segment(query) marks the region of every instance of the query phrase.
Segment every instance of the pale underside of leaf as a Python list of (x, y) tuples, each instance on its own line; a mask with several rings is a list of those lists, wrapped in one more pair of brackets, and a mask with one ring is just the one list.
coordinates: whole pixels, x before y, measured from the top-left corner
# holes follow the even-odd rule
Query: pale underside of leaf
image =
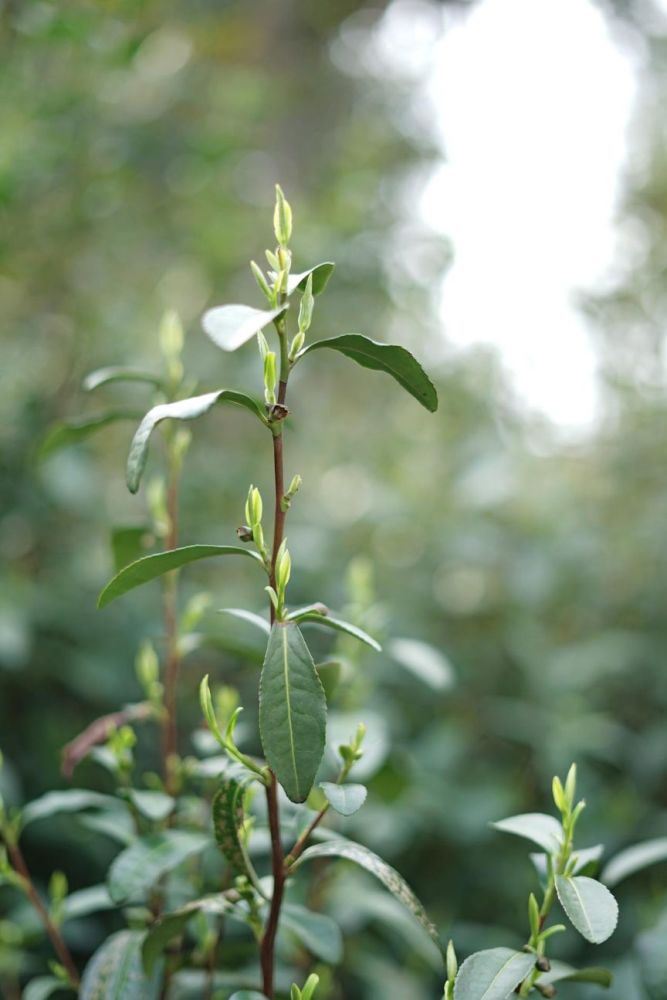
[(253, 625), (268, 636), (271, 630), (271, 626), (267, 620), (259, 614), (240, 608), (222, 608), (220, 613), (229, 615), (245, 621)]
[(83, 385), (84, 390), (91, 391), (97, 388), (118, 381), (146, 383), (160, 389), (163, 383), (161, 377), (152, 373), (137, 369), (120, 366), (111, 366), (98, 369), (90, 373), (84, 378)]
[(334, 262), (323, 262), (302, 272), (289, 275), (287, 285), (287, 294), (291, 295), (297, 288), (304, 289), (309, 275), (312, 274), (312, 292), (313, 296), (319, 295), (325, 288), (335, 268)]
[(113, 935), (99, 948), (87, 965), (82, 978), (79, 1000), (157, 1000), (162, 984), (162, 965), (158, 965), (149, 977), (144, 973), (141, 958), (141, 948), (144, 934), (139, 932), (124, 930)]
[(216, 345), (226, 351), (233, 351), (241, 346), (257, 333), (280, 316), (288, 307), (284, 305), (272, 310), (262, 310), (239, 304), (230, 304), (212, 308), (205, 313), (202, 319), (202, 325), (205, 332)]
[(344, 816), (351, 816), (363, 806), (367, 796), (367, 790), (364, 785), (351, 783), (344, 785), (328, 782), (321, 782), (320, 786), (327, 800), (334, 810)]
[(577, 876), (573, 877), (557, 876), (556, 881), (557, 894), (565, 912), (576, 930), (588, 941), (598, 944), (608, 939), (615, 929), (618, 918), (618, 906), (614, 897), (602, 883), (585, 876)]
[(495, 829), (531, 840), (550, 854), (554, 854), (559, 849), (563, 835), (562, 826), (554, 817), (547, 814), (537, 813), (527, 813), (509, 817), (491, 824)]
[(329, 614), (323, 614), (313, 609), (292, 611), (287, 618), (302, 624), (315, 624), (351, 635), (377, 652), (380, 652), (382, 648), (376, 640), (359, 627)]
[(622, 851), (609, 861), (599, 879), (611, 888), (626, 878), (651, 865), (667, 860), (667, 837), (661, 837), (632, 846)]
[(505, 948), (497, 948), (478, 952), (469, 957), (462, 965), (455, 981), (454, 1000), (505, 1000), (534, 968), (535, 956)]

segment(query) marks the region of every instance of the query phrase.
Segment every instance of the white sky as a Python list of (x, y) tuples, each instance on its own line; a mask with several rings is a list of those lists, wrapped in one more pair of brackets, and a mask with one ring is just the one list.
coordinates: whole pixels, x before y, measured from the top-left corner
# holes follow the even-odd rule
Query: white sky
[(636, 87), (633, 65), (610, 37), (604, 17), (589, 0), (486, 0), (463, 19), (456, 19), (439, 43), (429, 90), (437, 113), (447, 159), (424, 194), (422, 212), (432, 225), (452, 238), (455, 260), (443, 286), (442, 314), (447, 341), (462, 348), (482, 342), (496, 345), (519, 396), (529, 406), (549, 416), (564, 429), (582, 430), (595, 421), (598, 407), (595, 358), (584, 321), (572, 299), (577, 289), (593, 287), (611, 260), (614, 248), (613, 218), (625, 160), (625, 137)]

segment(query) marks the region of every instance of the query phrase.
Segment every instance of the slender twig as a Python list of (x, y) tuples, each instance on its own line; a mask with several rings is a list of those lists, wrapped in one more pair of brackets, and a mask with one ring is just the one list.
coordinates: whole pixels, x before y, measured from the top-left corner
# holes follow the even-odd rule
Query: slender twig
[(330, 804), (327, 802), (316, 815), (307, 828), (297, 840), (287, 856), (284, 863), (286, 872), (297, 859), (305, 847), (307, 842), (313, 833), (329, 810)]
[[(166, 790), (170, 793), (175, 792), (174, 781), (173, 761), (178, 749), (177, 709), (177, 688), (180, 669), (180, 654), (178, 640), (177, 609), (177, 577), (175, 571), (166, 576), (163, 590), (164, 622), (166, 642), (166, 658), (164, 674), (165, 690), (165, 714), (163, 724), (163, 769)], [(178, 542), (178, 472), (172, 468), (170, 475), (167, 496), (168, 532), (165, 542), (165, 551), (176, 549)]]
[(64, 940), (60, 931), (53, 921), (36, 889), (19, 845), (7, 837), (6, 842), (7, 851), (13, 867), (23, 880), (25, 891), (30, 901), (39, 915), (56, 953), (62, 965), (66, 970), (72, 984), (77, 988), (80, 980), (78, 971), (68, 947)]

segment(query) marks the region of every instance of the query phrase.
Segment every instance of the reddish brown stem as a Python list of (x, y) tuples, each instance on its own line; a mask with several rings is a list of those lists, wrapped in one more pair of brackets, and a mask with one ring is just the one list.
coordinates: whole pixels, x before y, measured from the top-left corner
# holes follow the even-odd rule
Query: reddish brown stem
[(269, 1000), (274, 1000), (274, 962), (275, 944), (284, 892), (285, 880), (285, 871), (280, 829), (277, 780), (272, 773), (270, 784), (267, 788), (267, 799), (272, 855), (273, 891), (269, 915), (262, 939), (260, 958), (262, 974), (263, 992)]
[(34, 885), (19, 845), (8, 841), (6, 844), (9, 857), (15, 870), (24, 880), (25, 890), (30, 901), (39, 915), (60, 962), (65, 969), (73, 985), (78, 988), (80, 980), (78, 971), (70, 952), (59, 930), (52, 920)]
[[(163, 769), (166, 789), (172, 795), (175, 790), (174, 784), (173, 761), (178, 749), (177, 708), (177, 689), (180, 670), (180, 655), (178, 647), (177, 606), (177, 586), (175, 572), (167, 576), (164, 586), (164, 621), (166, 644), (166, 658), (164, 672), (165, 696), (165, 716), (163, 724), (163, 738), (162, 745)], [(169, 530), (165, 542), (165, 551), (176, 549), (178, 542), (178, 484), (176, 475), (172, 474), (168, 490), (167, 503)]]
[(322, 820), (327, 813), (329, 808), (328, 802), (317, 814), (304, 832), (298, 839), (285, 859), (284, 865), (286, 874), (290, 867), (296, 860), (302, 852), (311, 836)]

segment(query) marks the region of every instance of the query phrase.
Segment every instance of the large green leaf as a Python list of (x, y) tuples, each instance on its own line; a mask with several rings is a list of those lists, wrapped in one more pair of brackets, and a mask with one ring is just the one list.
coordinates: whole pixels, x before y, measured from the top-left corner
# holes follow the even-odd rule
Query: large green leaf
[(606, 988), (610, 987), (613, 979), (611, 972), (605, 968), (597, 967), (589, 967), (581, 969), (577, 969), (561, 961), (551, 960), (551, 967), (549, 971), (540, 975), (539, 982), (543, 984), (551, 984), (562, 981), (570, 981), (590, 983), (602, 986)]
[(556, 876), (556, 887), (559, 899), (563, 908), (574, 927), (588, 941), (598, 944), (609, 938), (615, 929), (618, 918), (618, 906), (614, 897), (602, 883), (585, 876), (572, 877)]
[(204, 330), (209, 337), (217, 346), (226, 351), (233, 351), (241, 346), (285, 311), (288, 306), (284, 306), (271, 310), (261, 310), (244, 305), (236, 304), (231, 304), (213, 308), (207, 311), (202, 318), (202, 325)]
[(175, 868), (192, 855), (202, 851), (210, 842), (208, 837), (202, 833), (177, 830), (167, 830), (162, 832), (150, 834), (136, 841), (118, 855), (113, 862), (109, 871), (107, 881), (110, 897), (117, 904), (143, 900), (147, 891), (165, 874)]
[(119, 801), (111, 796), (83, 789), (64, 789), (66, 790), (48, 792), (25, 806), (22, 812), (22, 828), (33, 822), (48, 818), (58, 813), (67, 812), (77, 812), (92, 808), (99, 809), (106, 809), (110, 808), (116, 811), (124, 812), (125, 808)]
[(338, 351), (366, 368), (384, 372), (390, 375), (429, 411), (436, 412), (438, 404), (437, 392), (431, 381), (413, 355), (401, 346), (379, 343), (359, 334), (347, 334), (322, 340), (309, 344), (296, 357), (301, 358), (314, 351), (325, 348)]
[(62, 448), (79, 443), (111, 424), (124, 420), (135, 420), (141, 418), (141, 413), (134, 410), (127, 410), (123, 409), (64, 421), (51, 427), (37, 449), (37, 458), (41, 460)]
[(319, 786), (322, 790), (329, 803), (335, 811), (344, 816), (351, 816), (362, 807), (367, 797), (367, 790), (364, 785), (351, 783), (343, 785), (330, 782), (321, 782)]
[(339, 926), (334, 920), (326, 915), (315, 912), (297, 904), (285, 903), (281, 909), (280, 928), (292, 932), (310, 953), (328, 964), (337, 964), (341, 961), (343, 952), (343, 940)]
[(290, 295), (298, 288), (302, 290), (305, 288), (309, 275), (312, 274), (312, 292), (313, 296), (319, 295), (325, 288), (335, 268), (334, 262), (323, 262), (300, 273), (290, 274), (287, 283), (287, 294)]
[(351, 635), (380, 653), (382, 647), (376, 640), (360, 628), (346, 621), (318, 611), (312, 605), (307, 608), (295, 610), (288, 615), (288, 620), (303, 623), (312, 623)]
[(648, 866), (667, 860), (667, 836), (647, 841), (630, 847), (622, 851), (609, 861), (599, 878), (607, 885), (613, 887), (626, 878)]
[(537, 844), (550, 854), (555, 853), (559, 849), (563, 836), (562, 826), (554, 817), (547, 814), (535, 813), (528, 813), (509, 817), (491, 824), (495, 829), (525, 838)]
[(226, 545), (191, 545), (146, 556), (128, 565), (113, 577), (100, 593), (97, 606), (102, 608), (127, 592), (166, 573), (201, 559), (225, 555), (241, 555), (262, 563), (261, 557), (251, 549)]
[(535, 956), (507, 948), (495, 948), (475, 953), (463, 962), (455, 981), (454, 996), (455, 1000), (506, 1000), (531, 971), (535, 963)]
[(149, 977), (144, 972), (141, 959), (141, 949), (144, 936), (142, 932), (125, 930), (117, 933), (106, 940), (89, 961), (82, 978), (79, 1000), (155, 1000), (159, 997), (162, 984), (162, 968), (159, 964)]
[(441, 950), (442, 948), (437, 929), (430, 920), (422, 904), (400, 874), (376, 854), (364, 847), (351, 841), (336, 839), (308, 847), (292, 866), (293, 870), (310, 860), (327, 857), (337, 857), (352, 861), (376, 877), (408, 910)]
[(86, 391), (90, 391), (113, 382), (124, 381), (146, 383), (158, 388), (162, 388), (163, 382), (161, 377), (152, 373), (137, 369), (120, 366), (111, 366), (98, 369), (90, 373), (84, 378), (83, 387)]
[(326, 698), (311, 655), (297, 625), (290, 622), (274, 624), (270, 635), (260, 681), (259, 723), (261, 739), (267, 761), (292, 802), (304, 802), (313, 784), (324, 752), (326, 732)]
[(165, 419), (190, 420), (204, 415), (215, 405), (221, 403), (232, 403), (246, 408), (266, 424), (267, 420), (262, 404), (244, 393), (228, 389), (223, 389), (170, 403), (160, 404), (152, 408), (143, 418), (133, 438), (128, 456), (126, 477), (129, 491), (136, 494), (146, 464), (150, 437), (155, 427)]

